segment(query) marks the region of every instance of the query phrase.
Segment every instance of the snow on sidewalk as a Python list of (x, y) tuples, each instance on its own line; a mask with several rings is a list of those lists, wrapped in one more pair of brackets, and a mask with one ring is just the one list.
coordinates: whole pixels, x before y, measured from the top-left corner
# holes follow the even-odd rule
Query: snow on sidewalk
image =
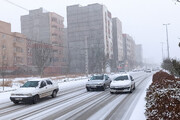
[(148, 78), (151, 79), (146, 86), (143, 93), (142, 93), (138, 102), (136, 105), (134, 110), (129, 120), (138, 120), (136, 119), (142, 120), (146, 120), (145, 113), (144, 115), (146, 107), (145, 105), (146, 105), (145, 97), (146, 95), (146, 90), (152, 82), (152, 77)]

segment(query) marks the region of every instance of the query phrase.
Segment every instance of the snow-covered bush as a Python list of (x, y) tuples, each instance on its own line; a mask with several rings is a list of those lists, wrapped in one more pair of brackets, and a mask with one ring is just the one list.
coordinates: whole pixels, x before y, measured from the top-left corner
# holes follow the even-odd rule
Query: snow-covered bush
[(170, 75), (169, 74), (162, 71), (160, 71), (153, 75), (153, 81), (152, 83), (147, 90), (146, 97), (146, 110), (145, 114), (147, 118), (147, 120), (180, 120), (180, 79), (176, 79), (174, 76)]

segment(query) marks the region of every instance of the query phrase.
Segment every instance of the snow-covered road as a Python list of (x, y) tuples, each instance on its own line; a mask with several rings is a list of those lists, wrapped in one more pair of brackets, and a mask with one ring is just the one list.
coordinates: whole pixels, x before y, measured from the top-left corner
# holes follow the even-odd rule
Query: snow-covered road
[[(92, 120), (99, 120), (103, 119), (108, 120), (110, 119), (115, 120), (129, 120), (142, 93), (147, 85), (151, 80), (152, 74), (148, 74), (143, 72), (140, 73), (133, 73), (132, 76), (134, 77), (136, 84), (136, 90), (131, 94), (127, 93), (119, 94), (110, 94), (109, 89), (107, 89), (104, 91), (97, 91), (87, 92), (85, 88), (85, 84), (88, 80), (82, 80), (70, 82), (63, 83), (59, 83), (60, 91), (57, 97), (53, 99), (49, 97), (41, 99), (39, 103), (32, 105), (24, 104), (14, 105), (9, 99), (10, 92), (6, 93), (6, 97), (3, 98), (3, 101), (0, 101), (0, 120), (17, 119), (24, 119), (31, 120), (29, 119), (36, 120), (43, 119), (48, 120), (53, 119), (62, 120), (66, 119), (71, 120), (83, 120), (87, 119)], [(5, 93), (1, 93), (0, 95)]]

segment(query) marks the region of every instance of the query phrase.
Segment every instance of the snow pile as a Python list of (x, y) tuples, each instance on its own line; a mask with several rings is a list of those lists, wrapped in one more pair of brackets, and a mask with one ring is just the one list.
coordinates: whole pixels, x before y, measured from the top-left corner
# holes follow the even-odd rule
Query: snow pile
[(180, 79), (178, 79), (171, 75), (162, 71), (155, 73), (153, 77), (153, 82), (147, 90), (146, 99), (147, 103), (146, 104), (146, 110), (145, 114), (147, 118), (147, 119), (154, 120), (160, 119), (163, 120), (179, 120), (180, 118)]

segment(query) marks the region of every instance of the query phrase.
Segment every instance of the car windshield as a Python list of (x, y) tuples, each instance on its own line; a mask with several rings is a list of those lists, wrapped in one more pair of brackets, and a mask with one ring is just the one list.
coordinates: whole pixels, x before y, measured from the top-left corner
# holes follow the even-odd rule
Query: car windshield
[(102, 75), (98, 75), (100, 76), (93, 76), (92, 75), (91, 80), (103, 80), (104, 76)]
[(122, 76), (119, 76), (114, 79), (114, 81), (115, 81), (128, 80), (128, 76), (126, 75)]
[(37, 87), (39, 82), (40, 81), (28, 81), (21, 87)]

